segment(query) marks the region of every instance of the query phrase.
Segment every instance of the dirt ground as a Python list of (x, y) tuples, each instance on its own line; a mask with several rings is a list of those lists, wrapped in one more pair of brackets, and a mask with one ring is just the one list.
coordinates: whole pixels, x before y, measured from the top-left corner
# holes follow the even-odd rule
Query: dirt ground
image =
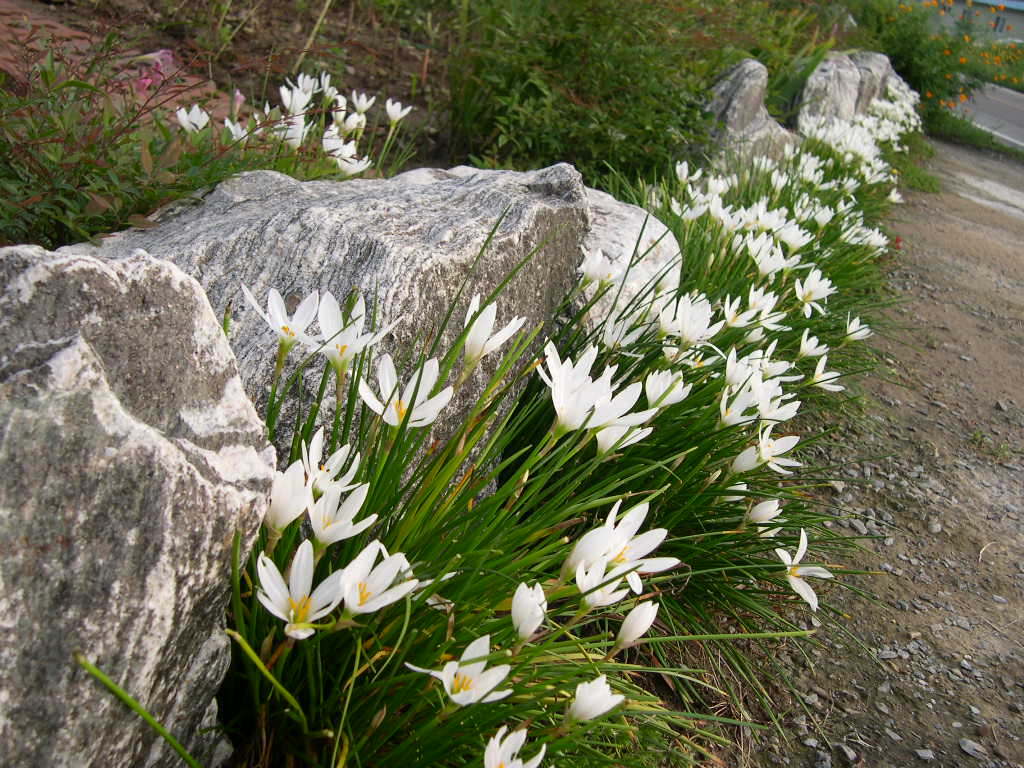
[(782, 654), (804, 702), (792, 702), (785, 745), (777, 736), (762, 737), (752, 756), (755, 765), (819, 768), (850, 765), (890, 768), (909, 766), (1024, 766), (1024, 165), (964, 148), (938, 142), (929, 169), (943, 181), (941, 194), (911, 193), (890, 219), (890, 227), (903, 241), (903, 251), (893, 265), (890, 279), (901, 301), (891, 315), (897, 323), (915, 328), (875, 340), (886, 364), (864, 387), (878, 401), (865, 425), (842, 436), (846, 454), (829, 457), (841, 463), (869, 456), (844, 467), (845, 479), (833, 485), (834, 502), (860, 516), (833, 523), (869, 537), (861, 567), (878, 569), (880, 576), (847, 578), (879, 596), (876, 604), (837, 588), (830, 593), (833, 604), (849, 617), (840, 620), (845, 633), (825, 632), (824, 647), (806, 658), (797, 651)]

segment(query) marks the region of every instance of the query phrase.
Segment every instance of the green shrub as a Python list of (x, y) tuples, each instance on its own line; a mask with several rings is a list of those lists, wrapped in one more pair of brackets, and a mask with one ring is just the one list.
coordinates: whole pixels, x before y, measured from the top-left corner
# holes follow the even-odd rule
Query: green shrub
[(572, 163), (590, 180), (610, 166), (629, 175), (664, 171), (705, 136), (705, 124), (700, 115), (707, 80), (694, 64), (694, 52), (684, 44), (696, 17), (641, 0), (557, 0), (553, 2), (526, 0), (515, 3), (484, 3), (474, 9), (478, 16), (467, 43), (452, 63), (452, 132), (456, 152), (465, 152), (484, 165), (535, 167), (564, 161)]

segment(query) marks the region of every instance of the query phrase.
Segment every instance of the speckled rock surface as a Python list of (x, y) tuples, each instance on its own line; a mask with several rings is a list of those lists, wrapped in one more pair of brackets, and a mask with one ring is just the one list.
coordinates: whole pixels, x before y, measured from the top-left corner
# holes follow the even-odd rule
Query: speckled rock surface
[(745, 59), (729, 70), (714, 87), (708, 109), (719, 126), (717, 137), (727, 148), (744, 153), (770, 153), (797, 139), (770, 116), (765, 106), (765, 98), (768, 82), (768, 72), (764, 65), (754, 59)]
[[(378, 348), (406, 360), (441, 331), (442, 320), (470, 269), (474, 273), (440, 342), (442, 354), (458, 336), (471, 294), (488, 295), (531, 251), (536, 253), (502, 293), (497, 321), (504, 324), (513, 314), (527, 316), (527, 327), (550, 322), (553, 310), (571, 288), (590, 218), (582, 179), (572, 166), (563, 164), (531, 172), (511, 172), (416, 170), (391, 179), (303, 182), (269, 171), (245, 173), (223, 182), (197, 204), (163, 214), (160, 225), (145, 231), (133, 230), (105, 239), (100, 247), (77, 245), (61, 250), (120, 259), (138, 248), (175, 263), (201, 283), (218, 315), (231, 303), (234, 316), (231, 339), (247, 390), (261, 409), (265, 401), (273, 367), (274, 336), (241, 296), (240, 285), (246, 284), (261, 300), (272, 287), (281, 291), (290, 310), (311, 290), (330, 291), (340, 298), (358, 286), (382, 323), (399, 322)], [(489, 360), (442, 416), (442, 422), (458, 418), (484, 387)], [(475, 261), (493, 229), (494, 235), (482, 258)]]
[(173, 265), (139, 255), (111, 263), (24, 246), (0, 250), (0, 461), (5, 470), (0, 481), (0, 625), (6, 638), (0, 649), (0, 765), (61, 767), (178, 766), (181, 761), (148, 726), (74, 663), (72, 653), (79, 650), (143, 704), (200, 759), (212, 763), (220, 745), (215, 726), (215, 695), (230, 658), (223, 630), (232, 539), (237, 529), (250, 542), (262, 519), (272, 477), (260, 421), (242, 388), (233, 356), (200, 287)]
[(874, 98), (884, 97), (889, 79), (898, 77), (885, 54), (866, 51), (860, 51), (849, 54), (831, 53), (808, 77), (801, 96), (801, 104), (797, 119), (797, 129), (803, 132), (808, 120), (821, 117), (832, 118), (848, 121), (858, 114), (866, 114)]

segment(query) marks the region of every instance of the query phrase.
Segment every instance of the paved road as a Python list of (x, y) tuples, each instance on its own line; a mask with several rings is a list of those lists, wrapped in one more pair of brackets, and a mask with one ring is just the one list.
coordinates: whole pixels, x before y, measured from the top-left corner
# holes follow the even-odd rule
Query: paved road
[(1024, 151), (1024, 94), (994, 85), (987, 85), (973, 95), (969, 103), (970, 109), (968, 115), (976, 124), (992, 133), (999, 140)]

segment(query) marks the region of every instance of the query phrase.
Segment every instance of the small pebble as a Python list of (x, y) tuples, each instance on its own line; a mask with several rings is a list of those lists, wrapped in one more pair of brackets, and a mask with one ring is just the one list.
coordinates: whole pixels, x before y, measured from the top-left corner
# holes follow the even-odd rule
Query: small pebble
[(933, 760), (935, 756), (933, 751), (930, 749), (918, 749), (914, 751), (919, 758), (924, 761), (929, 761)]

